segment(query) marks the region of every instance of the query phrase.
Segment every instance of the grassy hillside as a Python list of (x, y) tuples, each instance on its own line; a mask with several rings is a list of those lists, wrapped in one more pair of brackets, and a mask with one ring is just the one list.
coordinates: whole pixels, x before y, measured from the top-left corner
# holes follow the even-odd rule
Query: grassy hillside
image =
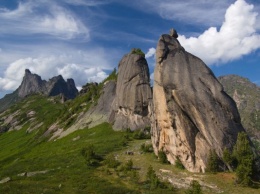
[[(18, 131), (12, 131), (0, 135), (0, 181), (9, 176), (11, 180), (0, 185), (0, 193), (102, 193), (185, 193), (190, 181), (194, 179), (199, 181), (203, 187), (203, 193), (259, 193), (260, 189), (255, 189), (240, 187), (234, 184), (234, 174), (230, 173), (208, 174), (202, 174), (190, 173), (185, 170), (181, 170), (169, 164), (161, 164), (153, 153), (144, 153), (139, 150), (143, 143), (149, 144), (150, 140), (142, 140), (132, 139), (130, 134), (126, 132), (114, 132), (109, 124), (105, 123), (94, 128), (81, 130), (75, 132), (64, 138), (54, 141), (35, 141), (36, 131), (28, 134), (25, 128)], [(159, 178), (167, 183), (169, 179), (175, 186), (175, 190), (167, 184), (162, 188), (157, 188), (151, 189), (146, 180), (147, 169), (151, 164)], [(101, 158), (97, 166), (87, 166), (86, 161), (81, 153), (83, 148), (87, 147), (93, 144), (95, 153)], [(116, 156), (120, 164), (117, 168), (109, 168), (105, 158), (110, 154)], [(133, 163), (133, 170), (127, 171), (123, 168), (130, 159)], [(126, 154), (127, 151), (133, 152), (133, 155)], [(180, 189), (176, 189), (179, 184)]]
[[(260, 193), (260, 189), (241, 187), (234, 184), (236, 178), (234, 173), (201, 174), (193, 173), (179, 169), (172, 165), (160, 163), (157, 157), (152, 152), (146, 153), (140, 149), (144, 143), (150, 145), (151, 139), (142, 139), (138, 133), (122, 132), (114, 132), (110, 124), (105, 123), (90, 129), (86, 128), (75, 132), (63, 138), (52, 141), (48, 141), (51, 134), (45, 134), (46, 130), (54, 123), (59, 123), (60, 126), (65, 128), (70, 126), (74, 122), (77, 115), (83, 111), (87, 111), (89, 107), (97, 102), (104, 82), (110, 79), (116, 79), (116, 72), (114, 71), (107, 80), (100, 84), (91, 88), (88, 93), (83, 94), (72, 100), (66, 102), (62, 104), (59, 97), (46, 98), (40, 95), (33, 95), (14, 105), (6, 111), (0, 114), (0, 193), (10, 194), (17, 193), (109, 193), (123, 193), (148, 193), (152, 194), (163, 193), (186, 193), (192, 180), (198, 181), (202, 187), (203, 193), (222, 193), (227, 194), (246, 193), (255, 194)], [(160, 180), (156, 189), (147, 179), (147, 173), (150, 165), (155, 171), (157, 176)], [(87, 150), (93, 145), (96, 165), (92, 166), (87, 166), (88, 157), (83, 154), (82, 150)], [(119, 164), (114, 167), (110, 167), (111, 157)], [(7, 127), (11, 129), (7, 132), (1, 133), (1, 127)]]

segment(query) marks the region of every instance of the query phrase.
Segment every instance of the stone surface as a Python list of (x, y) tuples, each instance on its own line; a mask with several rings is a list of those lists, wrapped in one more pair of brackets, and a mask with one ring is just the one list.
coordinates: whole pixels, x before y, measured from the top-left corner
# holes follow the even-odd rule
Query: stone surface
[(10, 177), (7, 177), (5, 178), (1, 180), (0, 179), (0, 184), (3, 184), (8, 182), (12, 180), (11, 179)]
[(124, 56), (121, 60), (118, 66), (118, 75), (116, 89), (116, 95), (115, 99), (113, 103), (113, 111), (110, 117), (110, 122), (113, 123), (113, 128), (116, 130), (122, 130), (129, 129), (133, 130), (145, 128), (146, 126), (150, 126), (149, 113), (149, 107), (152, 98), (152, 94), (150, 85), (149, 70), (147, 62), (145, 58), (140, 54), (131, 54), (131, 53)]
[(222, 158), (224, 148), (232, 149), (233, 145), (235, 144), (238, 132), (244, 131), (235, 102), (224, 92), (222, 86), (215, 77), (211, 70), (207, 67), (201, 59), (185, 51), (176, 38), (173, 36), (164, 34), (160, 37), (156, 51), (156, 66), (154, 74), (153, 104), (152, 127), (152, 141), (156, 155), (160, 149), (165, 152), (169, 161), (174, 164), (178, 157), (187, 170), (194, 172), (204, 172), (206, 167), (208, 156), (210, 149), (215, 150), (219, 157)]

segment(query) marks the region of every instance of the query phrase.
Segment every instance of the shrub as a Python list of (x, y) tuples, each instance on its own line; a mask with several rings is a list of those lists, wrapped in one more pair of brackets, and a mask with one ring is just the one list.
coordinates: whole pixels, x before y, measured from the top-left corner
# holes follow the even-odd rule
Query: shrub
[(153, 152), (153, 148), (152, 144), (147, 144), (143, 143), (140, 148), (141, 151), (145, 153), (148, 153), (151, 152), (149, 153)]
[(219, 165), (220, 161), (218, 156), (215, 151), (211, 150), (210, 150), (209, 154), (208, 159), (206, 170), (209, 172), (214, 172), (214, 173), (219, 171)]
[(179, 158), (177, 156), (177, 160), (175, 162), (175, 167), (179, 169), (183, 169), (181, 170), (185, 169), (185, 168)]
[(92, 145), (90, 145), (84, 148), (82, 148), (81, 153), (82, 155), (85, 159), (87, 166), (97, 166), (99, 164), (99, 160), (102, 159), (97, 155), (96, 154), (94, 150), (94, 146)]
[(151, 138), (150, 134), (144, 131), (140, 130), (137, 130), (133, 132), (133, 137), (132, 135), (133, 139), (150, 139)]
[(109, 156), (108, 154), (105, 160), (105, 164), (110, 168), (115, 168), (120, 165), (120, 162), (117, 160), (116, 159), (114, 155), (113, 154), (109, 154)]
[(131, 159), (127, 161), (125, 165), (125, 170), (129, 171), (133, 169), (133, 161)]
[(150, 189), (153, 189), (158, 188), (158, 187), (160, 183), (159, 179), (156, 174), (154, 170), (151, 165), (148, 167), (148, 170), (146, 176), (147, 180), (150, 185)]
[(162, 150), (158, 152), (158, 157), (160, 162), (164, 164), (165, 164), (169, 163), (167, 159), (167, 157), (165, 153), (164, 154), (164, 150), (163, 152)]
[(190, 188), (184, 193), (188, 194), (202, 194), (201, 186), (198, 181), (194, 180), (190, 183)]
[(145, 57), (145, 55), (141, 49), (139, 48), (134, 48), (133, 50), (132, 48), (131, 54), (137, 54), (142, 56)]

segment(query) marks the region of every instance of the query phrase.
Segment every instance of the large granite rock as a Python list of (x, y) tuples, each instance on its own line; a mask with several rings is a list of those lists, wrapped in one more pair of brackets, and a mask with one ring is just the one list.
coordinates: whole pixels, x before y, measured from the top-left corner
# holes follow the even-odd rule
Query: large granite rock
[(132, 129), (130, 130), (142, 129), (150, 125), (149, 112), (149, 107), (152, 98), (152, 94), (150, 85), (149, 70), (147, 62), (143, 55), (139, 54), (135, 54), (135, 49), (132, 52), (124, 56), (120, 62), (118, 66), (118, 74), (116, 90), (116, 95), (115, 99), (113, 103), (113, 111), (110, 117), (110, 121), (113, 125), (114, 130), (119, 130)]
[(160, 149), (165, 152), (169, 161), (174, 164), (178, 157), (187, 170), (194, 172), (204, 172), (207, 164), (208, 155), (210, 150), (214, 150), (221, 159), (222, 157), (224, 148), (232, 149), (236, 141), (238, 133), (245, 130), (241, 124), (240, 117), (235, 102), (224, 92), (222, 86), (215, 77), (211, 70), (207, 67), (201, 59), (185, 51), (176, 38), (178, 37), (177, 32), (171, 31), (171, 35), (164, 34), (160, 37), (156, 51), (156, 67), (154, 73), (153, 105), (152, 126), (152, 141), (156, 155)]
[(18, 89), (18, 96), (22, 98), (23, 98), (31, 94), (43, 94), (47, 96), (56, 96), (60, 94), (64, 95), (66, 99), (72, 99), (76, 97), (78, 93), (78, 91), (76, 87), (73, 79), (67, 79), (67, 83), (61, 75), (53, 77), (48, 81), (42, 80), (40, 76), (36, 74), (32, 74), (27, 68), (25, 71), (25, 75), (21, 84)]

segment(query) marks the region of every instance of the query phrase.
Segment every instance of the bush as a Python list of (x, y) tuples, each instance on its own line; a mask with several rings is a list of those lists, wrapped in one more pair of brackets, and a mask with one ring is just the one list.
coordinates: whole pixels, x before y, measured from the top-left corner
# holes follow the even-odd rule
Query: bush
[(110, 168), (115, 168), (119, 166), (120, 164), (121, 163), (117, 160), (115, 158), (113, 154), (109, 154), (109, 156), (108, 154), (105, 160), (105, 164)]
[(158, 188), (160, 183), (159, 179), (156, 174), (154, 170), (151, 165), (148, 167), (148, 170), (146, 176), (147, 180), (150, 185), (150, 189), (153, 189)]
[(100, 158), (101, 160), (100, 156), (96, 155), (95, 151), (94, 150), (94, 146), (92, 145), (90, 145), (84, 148), (82, 148), (81, 153), (81, 154), (85, 159), (87, 166), (97, 166), (99, 163)]
[(140, 148), (141, 151), (145, 153), (149, 153), (153, 152), (153, 148), (152, 144), (147, 144), (143, 143)]
[(167, 157), (165, 153), (161, 150), (161, 151), (158, 152), (158, 157), (160, 162), (164, 164), (165, 164), (169, 163), (167, 159)]
[(184, 193), (189, 194), (202, 194), (201, 186), (198, 181), (194, 180), (193, 180), (190, 185), (190, 188)]
[(133, 50), (132, 48), (131, 54), (137, 54), (142, 56), (145, 57), (145, 55), (141, 49), (139, 48), (134, 48)]
[(127, 161), (125, 165), (125, 170), (129, 171), (133, 169), (133, 161), (131, 159)]
[(214, 173), (219, 171), (219, 168), (220, 160), (218, 156), (215, 151), (212, 150), (211, 149), (208, 157), (208, 160), (206, 169), (208, 172), (212, 172)]
[(150, 139), (151, 138), (150, 134), (145, 131), (139, 130), (137, 130), (133, 132), (133, 137), (132, 135), (133, 139)]
[(183, 169), (181, 170), (185, 169), (185, 168), (179, 158), (177, 156), (177, 160), (175, 162), (175, 167), (179, 169)]

